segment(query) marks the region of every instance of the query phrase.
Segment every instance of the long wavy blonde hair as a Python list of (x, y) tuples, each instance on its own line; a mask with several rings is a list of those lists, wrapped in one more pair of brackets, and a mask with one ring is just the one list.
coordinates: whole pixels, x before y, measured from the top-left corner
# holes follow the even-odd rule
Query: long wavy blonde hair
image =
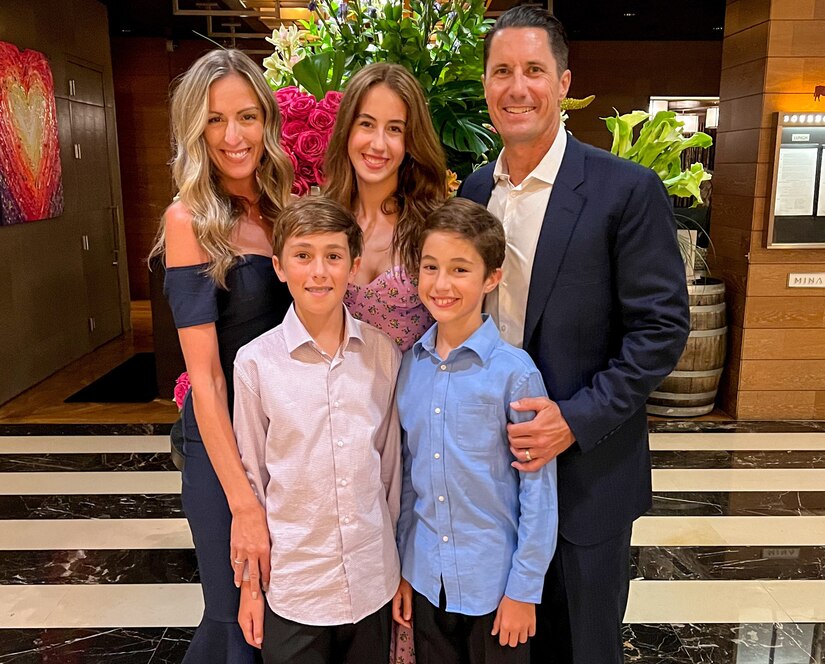
[[(172, 92), (170, 106), (174, 156), (171, 164), (173, 177), (178, 189), (178, 198), (192, 216), (196, 237), (208, 256), (207, 274), (220, 286), (225, 288), (227, 272), (239, 256), (239, 250), (230, 239), (239, 221), (247, 210), (248, 202), (227, 192), (222, 185), (220, 175), (208, 155), (204, 134), (208, 118), (208, 98), (210, 86), (216, 81), (232, 73), (241, 75), (251, 84), (263, 112), (264, 124), (264, 148), (262, 158), (256, 169), (256, 179), (260, 189), (259, 209), (264, 220), (271, 225), (289, 199), (294, 175), (291, 162), (280, 146), (281, 117), (278, 106), (258, 66), (241, 51), (230, 49), (216, 49), (199, 58), (177, 81)], [(165, 219), (161, 219), (160, 227), (150, 257), (165, 253)]]
[(398, 95), (405, 104), (408, 112), (405, 133), (406, 154), (399, 169), (397, 191), (381, 205), (385, 214), (398, 213), (391, 247), (393, 256), (398, 256), (411, 275), (417, 271), (417, 256), (418, 238), (427, 215), (445, 201), (447, 196), (445, 155), (433, 126), (422, 88), (416, 79), (400, 64), (376, 63), (362, 68), (349, 80), (338, 111), (335, 125), (324, 163), (326, 185), (325, 194), (350, 209), (354, 209), (358, 193), (354, 170), (348, 155), (348, 139), (363, 99), (367, 92), (376, 85), (383, 84)]

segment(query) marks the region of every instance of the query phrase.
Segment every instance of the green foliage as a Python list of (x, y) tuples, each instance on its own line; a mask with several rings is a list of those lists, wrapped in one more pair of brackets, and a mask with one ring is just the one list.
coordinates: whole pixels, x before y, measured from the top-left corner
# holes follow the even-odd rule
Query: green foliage
[(479, 162), (484, 162), (501, 148), (498, 135), (492, 130), (481, 83), (483, 71), (483, 38), (494, 22), (484, 18), (485, 0), (447, 0), (443, 5), (433, 0), (317, 0), (312, 0), (308, 6), (315, 16), (315, 20), (302, 22), (302, 46), (296, 50), (290, 41), (280, 48), (277, 31), (270, 40), (276, 47), (271, 62), (280, 64), (297, 54), (301, 59), (292, 65), (290, 75), (285, 75), (281, 66), (269, 79), (272, 86), (298, 85), (320, 99), (328, 89), (337, 89), (363, 66), (375, 62), (391, 62), (403, 65), (417, 78), (425, 92), (434, 124), (447, 153), (449, 166), (464, 176)]
[[(645, 111), (635, 111), (628, 114), (603, 118), (609, 131), (613, 134), (612, 153), (653, 169), (662, 180), (670, 196), (693, 197), (695, 206), (703, 204), (699, 189), (700, 183), (711, 178), (701, 163), (695, 163), (683, 170), (681, 163), (681, 155), (684, 150), (693, 147), (706, 148), (712, 146), (712, 137), (702, 132), (698, 132), (687, 138), (682, 132), (683, 124), (672, 111), (659, 111), (653, 118)], [(635, 127), (642, 124), (638, 137), (634, 140)]]

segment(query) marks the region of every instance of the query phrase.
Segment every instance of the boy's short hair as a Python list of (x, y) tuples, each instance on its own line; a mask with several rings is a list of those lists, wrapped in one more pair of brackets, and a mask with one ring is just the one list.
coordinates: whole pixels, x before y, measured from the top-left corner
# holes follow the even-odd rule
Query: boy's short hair
[(425, 221), (419, 241), (419, 260), (426, 238), (433, 232), (445, 232), (457, 234), (472, 244), (483, 260), (485, 267), (486, 276), (502, 266), (505, 255), (506, 241), (504, 230), (500, 221), (483, 206), (464, 198), (452, 198), (428, 215)]
[(326, 197), (313, 195), (298, 199), (289, 203), (278, 216), (273, 226), (272, 237), (272, 245), (273, 255), (280, 257), (288, 238), (327, 233), (344, 233), (347, 237), (350, 259), (353, 260), (361, 255), (363, 243), (362, 232), (352, 212), (338, 203)]

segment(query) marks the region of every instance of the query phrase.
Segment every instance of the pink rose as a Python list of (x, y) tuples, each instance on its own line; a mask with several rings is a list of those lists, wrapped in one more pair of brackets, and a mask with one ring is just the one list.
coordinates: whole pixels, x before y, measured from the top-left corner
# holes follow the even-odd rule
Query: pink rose
[(313, 95), (303, 94), (300, 96), (296, 96), (291, 99), (286, 107), (285, 113), (289, 120), (300, 120), (306, 122), (312, 110), (316, 109), (317, 103)]
[(293, 184), (292, 193), (298, 196), (303, 196), (310, 192), (310, 184), (305, 180), (301, 178), (296, 176)]
[(307, 128), (306, 124), (300, 120), (289, 120), (282, 126), (281, 133), (281, 141), (284, 146), (293, 146), (299, 137)]
[(303, 95), (297, 86), (288, 86), (275, 91), (275, 97), (280, 106), (288, 106), (295, 97)]
[(190, 384), (187, 372), (183, 372), (176, 380), (176, 384), (173, 392), (174, 400), (179, 410), (183, 408), (184, 399), (190, 388)]
[(296, 173), (296, 177), (306, 181), (309, 186), (316, 184), (315, 177), (315, 164), (312, 162), (304, 161), (300, 161)]
[(325, 135), (329, 135), (335, 123), (335, 113), (320, 106), (320, 105), (310, 113), (308, 121), (308, 126), (319, 131)]
[(325, 183), (325, 175), (323, 169), (323, 161), (318, 161), (313, 165), (314, 175), (314, 179), (318, 186), (323, 187)]
[(297, 156), (301, 159), (313, 162), (323, 158), (329, 140), (317, 131), (311, 129), (301, 133), (295, 143), (294, 148)]
[(325, 96), (324, 99), (319, 102), (319, 106), (335, 114), (340, 104), (343, 95), (344, 94), (338, 91), (328, 91)]

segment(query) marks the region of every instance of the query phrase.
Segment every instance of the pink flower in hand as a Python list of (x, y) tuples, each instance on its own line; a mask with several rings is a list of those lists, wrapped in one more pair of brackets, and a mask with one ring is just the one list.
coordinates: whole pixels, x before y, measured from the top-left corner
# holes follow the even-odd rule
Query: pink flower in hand
[(187, 372), (183, 372), (176, 380), (176, 384), (174, 390), (174, 400), (179, 410), (182, 410), (184, 399), (190, 388), (190, 384)]
[(310, 192), (310, 184), (303, 178), (297, 175), (297, 172), (296, 175), (294, 182), (293, 181), (292, 193), (298, 196), (303, 196)]
[(325, 96), (324, 99), (319, 102), (318, 106), (335, 114), (340, 104), (343, 95), (344, 94), (338, 91), (328, 91)]

